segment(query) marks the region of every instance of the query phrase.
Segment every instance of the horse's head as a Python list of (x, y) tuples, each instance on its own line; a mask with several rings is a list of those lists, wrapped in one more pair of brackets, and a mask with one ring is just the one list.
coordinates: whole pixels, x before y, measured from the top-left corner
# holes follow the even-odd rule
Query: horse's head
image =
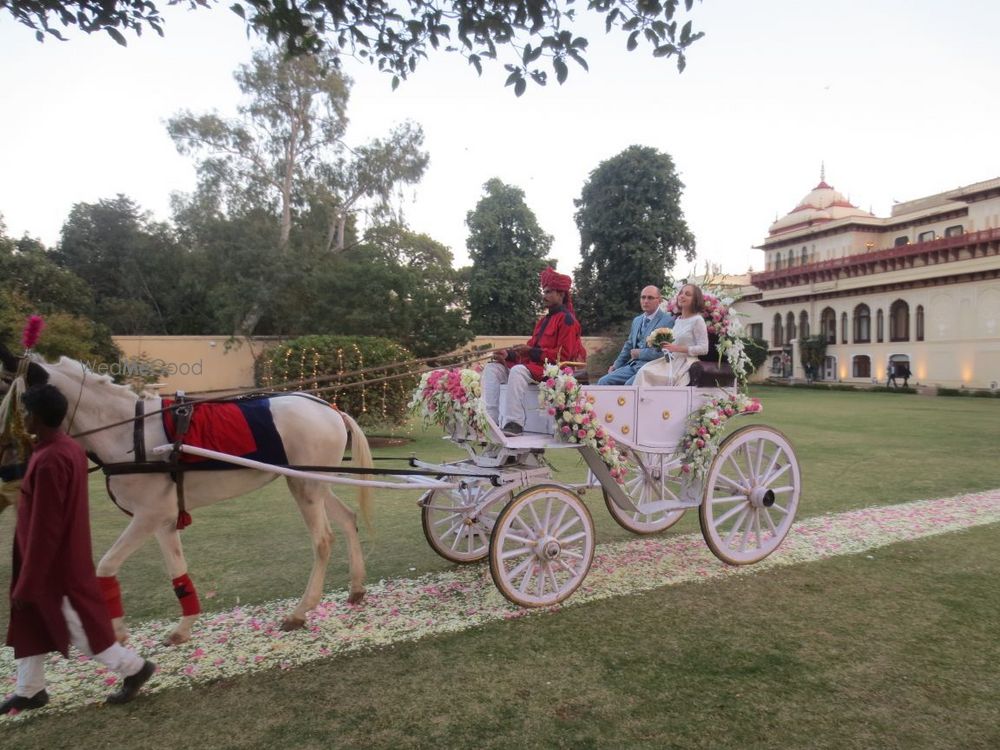
[[(8, 381), (17, 373), (23, 358), (17, 357), (2, 343), (0, 343), (0, 365), (2, 365), (4, 380)], [(25, 381), (29, 387), (34, 385), (43, 384), (48, 382), (48, 374), (43, 366), (33, 361), (28, 361), (25, 373)]]

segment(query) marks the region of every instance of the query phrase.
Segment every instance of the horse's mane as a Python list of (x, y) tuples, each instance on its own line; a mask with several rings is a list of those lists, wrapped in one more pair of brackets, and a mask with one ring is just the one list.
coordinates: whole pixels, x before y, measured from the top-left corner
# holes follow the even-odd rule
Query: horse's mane
[(154, 397), (145, 393), (141, 396), (137, 395), (131, 387), (115, 383), (110, 375), (95, 372), (82, 362), (66, 356), (61, 356), (57, 362), (49, 363), (37, 355), (33, 355), (33, 360), (39, 364), (64, 376), (78, 380), (81, 373), (86, 373), (86, 379), (89, 384), (93, 384), (98, 387), (107, 389), (116, 396), (129, 396), (134, 399), (148, 400)]

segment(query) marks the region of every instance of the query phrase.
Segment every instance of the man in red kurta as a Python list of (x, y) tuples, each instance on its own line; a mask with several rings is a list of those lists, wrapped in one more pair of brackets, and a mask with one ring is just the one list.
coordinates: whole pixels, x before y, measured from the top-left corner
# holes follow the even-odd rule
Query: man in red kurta
[(70, 643), (123, 678), (119, 689), (107, 697), (109, 703), (129, 702), (153, 673), (156, 666), (116, 642), (107, 608), (96, 578), (91, 548), (87, 482), (87, 460), (82, 448), (64, 433), (60, 426), (67, 413), (67, 400), (52, 384), (30, 387), (23, 396), (27, 430), (38, 438), (22, 482), (14, 540), (10, 602), (12, 607), (6, 644), (13, 647), (17, 665), (16, 692), (0, 705), (0, 714), (38, 708), (48, 703), (44, 674), (45, 654), (56, 650), (67, 656)]
[[(550, 267), (541, 272), (543, 300), (547, 313), (537, 322), (532, 336), (527, 343), (494, 354), (495, 361), (486, 365), (482, 377), (483, 398), (488, 416), (502, 428), (507, 436), (516, 436), (522, 433), (526, 419), (523, 398), (529, 384), (542, 379), (545, 363), (584, 362), (587, 355), (581, 340), (581, 327), (574, 314), (570, 290), (572, 285), (571, 277), (557, 272)], [(508, 384), (505, 412), (501, 417), (499, 410), (500, 385), (504, 383)]]

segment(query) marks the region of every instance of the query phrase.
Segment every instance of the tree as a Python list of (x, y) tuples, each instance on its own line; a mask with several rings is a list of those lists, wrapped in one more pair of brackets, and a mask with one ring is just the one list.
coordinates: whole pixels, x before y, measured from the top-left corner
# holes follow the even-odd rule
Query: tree
[(581, 237), (581, 264), (576, 271), (576, 282), (580, 292), (578, 309), (582, 325), (591, 330), (606, 328), (634, 315), (638, 293), (646, 285), (664, 286), (680, 252), (689, 261), (695, 257), (695, 240), (688, 228), (680, 206), (683, 184), (677, 176), (671, 157), (650, 147), (631, 146), (592, 171), (577, 201), (575, 218)]
[[(538, 61), (547, 61), (560, 84), (567, 79), (570, 59), (586, 70), (587, 39), (573, 31), (578, 22), (572, 0), (512, 0), (505, 2), (474, 0), (411, 0), (403, 5), (373, 0), (320, 0), (296, 4), (281, 0), (242, 0), (229, 5), (251, 29), (292, 54), (313, 53), (328, 48), (363, 59), (391, 75), (393, 87), (414, 72), (419, 62), (444, 45), (444, 51), (460, 55), (481, 74), (484, 61), (503, 59), (508, 75), (506, 82), (520, 97), (528, 79), (543, 86), (549, 77)], [(3, 0), (0, 4), (21, 23), (35, 30), (39, 42), (47, 35), (63, 39), (56, 25), (75, 26), (86, 32), (104, 31), (120, 44), (127, 44), (123, 31), (139, 34), (147, 27), (163, 35), (163, 20), (153, 0)], [(585, 13), (602, 17), (606, 30), (626, 34), (625, 48), (630, 52), (642, 44), (650, 45), (653, 57), (676, 59), (679, 72), (685, 68), (687, 48), (704, 34), (693, 31), (690, 19), (679, 26), (681, 0), (589, 0)], [(209, 0), (187, 0), (188, 7), (209, 6)], [(684, 10), (690, 13), (695, 0), (683, 0)]]
[(85, 315), (94, 302), (86, 284), (71, 272), (57, 266), (41, 244), (29, 238), (14, 240), (6, 235), (3, 221), (0, 217), (0, 340), (12, 348), (19, 345), (25, 321), (31, 314), (41, 314), (45, 320), (45, 328), (36, 349), (45, 356), (67, 355), (80, 359), (98, 359), (112, 362), (119, 354), (106, 327), (95, 323)]
[(343, 335), (384, 337), (397, 341), (419, 357), (450, 352), (473, 337), (466, 320), (467, 312), (457, 291), (458, 273), (451, 268), (452, 254), (446, 247), (424, 235), (414, 233), (399, 225), (387, 225), (370, 230), (360, 244), (349, 253), (334, 255), (324, 254), (308, 262), (309, 272), (296, 274), (268, 312), (284, 332), (295, 333), (320, 330)]
[(822, 370), (826, 355), (827, 339), (825, 335), (820, 334), (799, 339), (800, 353), (800, 360), (809, 380), (815, 379)]
[(531, 331), (540, 308), (538, 277), (545, 264), (545, 258), (551, 246), (552, 237), (541, 230), (534, 214), (525, 203), (523, 190), (494, 178), (484, 184), (485, 195), (467, 215), (466, 222), (470, 231), (467, 243), (472, 262), (469, 278), (469, 306), (471, 322), (474, 332), (484, 334), (527, 334)]
[(197, 305), (197, 296), (181, 297), (179, 281), (186, 268), (184, 253), (175, 241), (169, 226), (152, 221), (148, 214), (126, 196), (120, 195), (113, 199), (74, 205), (62, 229), (60, 244), (54, 255), (56, 262), (82, 279), (94, 295), (93, 317), (102, 321), (116, 334), (178, 333), (171, 311), (181, 310), (189, 303)]
[(235, 75), (239, 88), (247, 98), (236, 119), (226, 120), (214, 114), (181, 113), (168, 122), (168, 131), (180, 153), (197, 157), (201, 189), (215, 196), (219, 207), (234, 215), (261, 208), (273, 209), (281, 216), (277, 250), (285, 252), (290, 244), (295, 210), (319, 212), (326, 217), (326, 246), (343, 250), (348, 219), (366, 199), (374, 202), (374, 211), (385, 213), (394, 186), (419, 182), (429, 158), (422, 150), (423, 134), (419, 126), (408, 122), (392, 131), (388, 137), (348, 150), (343, 140), (348, 121), (346, 114), (351, 81), (337, 71), (334, 57), (328, 52), (285, 59), (277, 52), (255, 51), (250, 64), (240, 66)]

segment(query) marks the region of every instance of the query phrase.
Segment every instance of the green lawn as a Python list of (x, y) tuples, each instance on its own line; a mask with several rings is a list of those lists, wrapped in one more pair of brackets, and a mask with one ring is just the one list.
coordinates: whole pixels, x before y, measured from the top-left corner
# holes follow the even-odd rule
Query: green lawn
[[(158, 694), (121, 711), (89, 709), (63, 716), (42, 717), (4, 730), (19, 747), (98, 747), (175, 739), (204, 747), (692, 747), (1000, 747), (1000, 685), (996, 620), (1000, 607), (1000, 529), (992, 526), (885, 548), (873, 556), (849, 556), (748, 577), (662, 588), (645, 595), (596, 603), (351, 657), (341, 657), (273, 677), (241, 678), (198, 689)], [(782, 429), (795, 446), (804, 475), (799, 517), (1000, 487), (1000, 400), (759, 388), (765, 411), (754, 419)], [(277, 483), (251, 496), (198, 511), (183, 537), (192, 572), (207, 610), (301, 594), (311, 558), (304, 527), (283, 487)], [(377, 499), (376, 538), (366, 540), (370, 580), (450, 567), (426, 547), (413, 493), (384, 492)], [(121, 578), (130, 618), (173, 618), (177, 607), (152, 541), (123, 570)], [(95, 548), (103, 552), (126, 522), (96, 487), (92, 499)], [(410, 428), (413, 445), (377, 452), (442, 460), (462, 456), (436, 434)], [(628, 536), (609, 519), (599, 494), (588, 493), (602, 542)], [(576, 481), (585, 473), (573, 451), (550, 451), (559, 478)], [(327, 589), (347, 585), (342, 548), (336, 547)], [(695, 514), (689, 514), (670, 534), (696, 530)], [(0, 517), (4, 539), (11, 539), (12, 513)], [(8, 553), (2, 552), (0, 585), (7, 583)]]

